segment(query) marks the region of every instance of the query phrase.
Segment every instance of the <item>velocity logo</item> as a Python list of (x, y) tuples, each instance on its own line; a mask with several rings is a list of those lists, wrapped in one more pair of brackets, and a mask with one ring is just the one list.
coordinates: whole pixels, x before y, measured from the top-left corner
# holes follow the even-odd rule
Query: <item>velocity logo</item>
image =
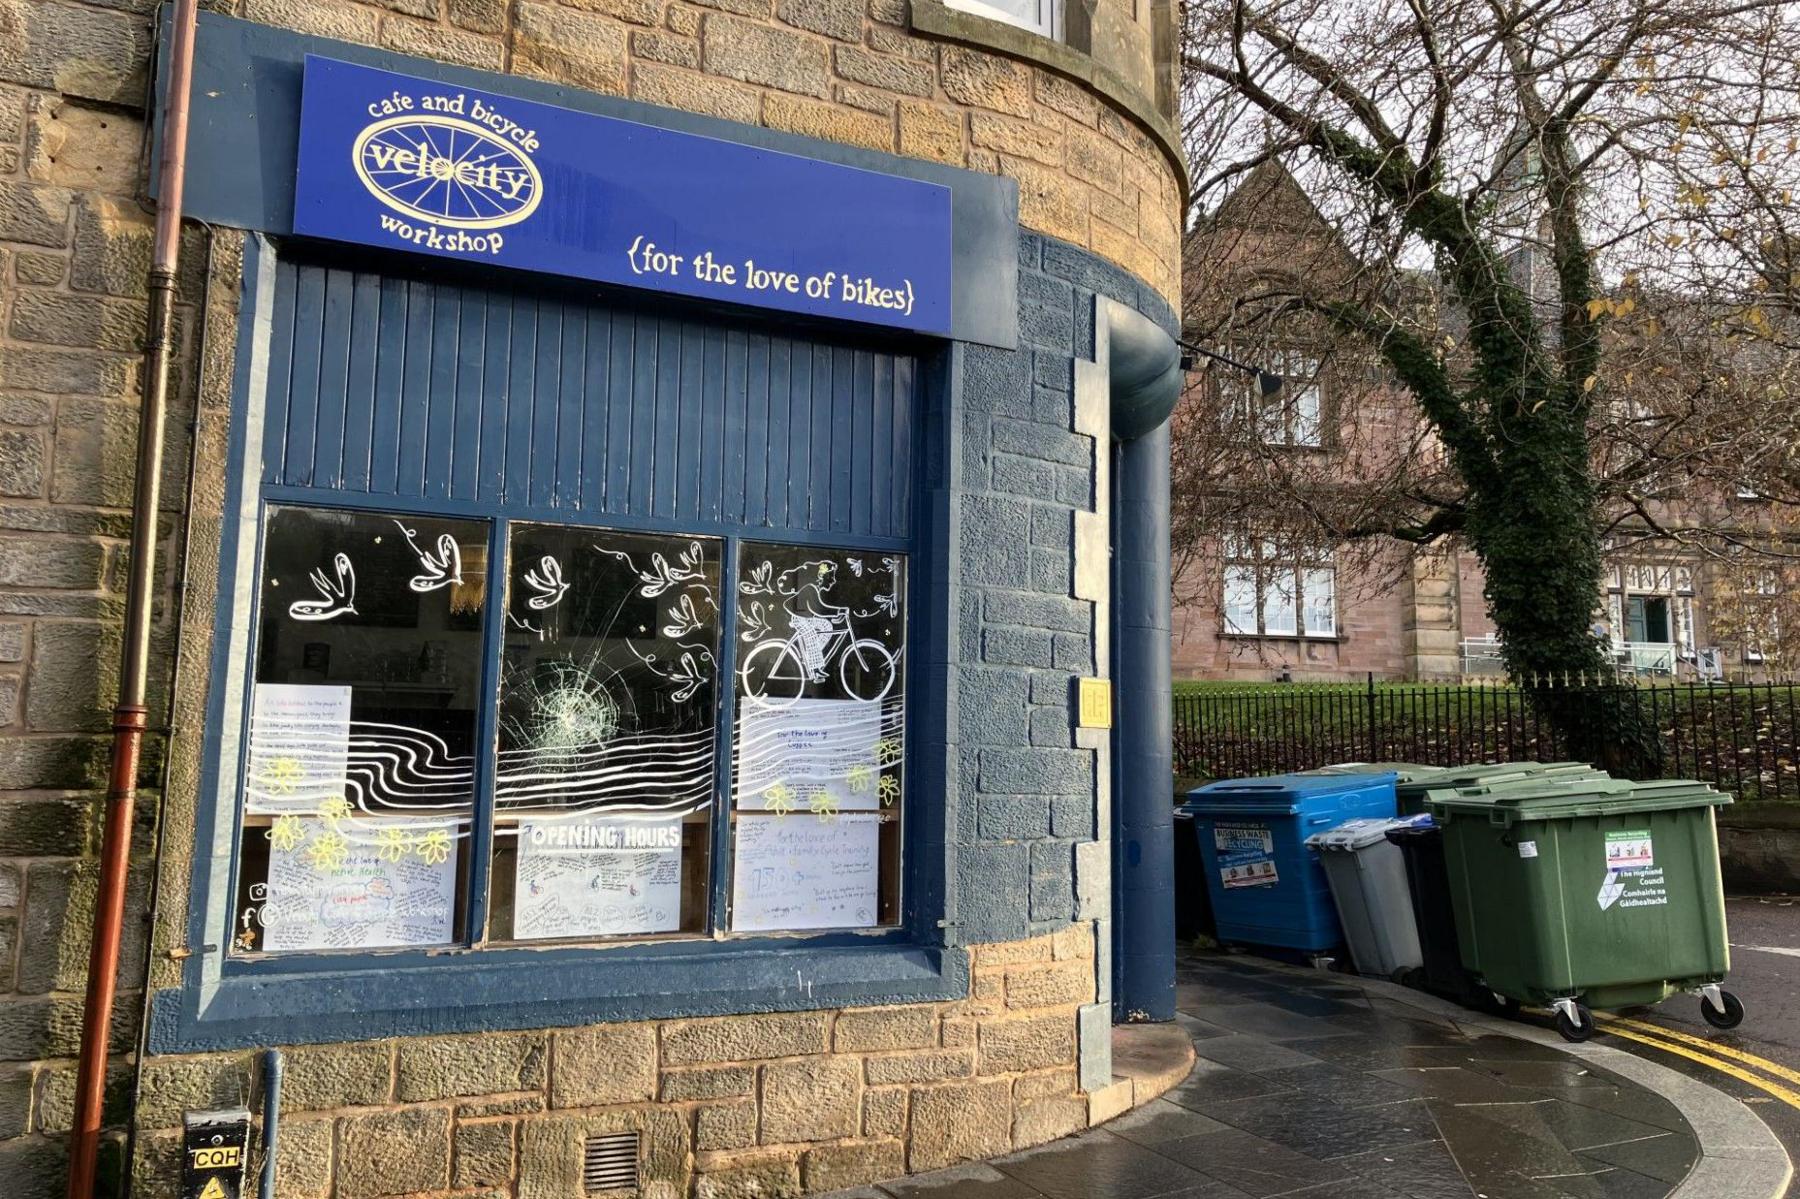
[(437, 115), (408, 115), (376, 121), (361, 132), (351, 150), (356, 173), (367, 189), (383, 204), (406, 217), (456, 229), (494, 229), (519, 223), (532, 214), (541, 199), (542, 179), (536, 166), (522, 150), (467, 120)]

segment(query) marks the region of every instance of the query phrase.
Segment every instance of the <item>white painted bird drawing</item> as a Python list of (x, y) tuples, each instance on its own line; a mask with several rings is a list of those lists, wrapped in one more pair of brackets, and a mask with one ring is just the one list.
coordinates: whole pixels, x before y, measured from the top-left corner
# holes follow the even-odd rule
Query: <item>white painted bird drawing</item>
[(535, 569), (528, 570), (523, 578), (530, 589), (535, 593), (527, 598), (526, 603), (531, 610), (542, 611), (555, 607), (560, 601), (567, 590), (568, 584), (563, 577), (560, 564), (553, 556), (544, 555)]
[(459, 546), (451, 533), (441, 533), (437, 540), (435, 550), (421, 550), (418, 544), (415, 531), (399, 521), (395, 521), (411, 545), (419, 563), (420, 573), (408, 581), (412, 592), (423, 594), (449, 586), (462, 584), (462, 565)]
[(312, 622), (331, 620), (343, 614), (356, 614), (355, 601), (356, 578), (353, 565), (346, 553), (338, 552), (333, 560), (336, 579), (327, 576), (323, 567), (315, 568), (309, 576), (320, 597), (315, 600), (297, 600), (289, 605), (289, 616), (296, 620)]

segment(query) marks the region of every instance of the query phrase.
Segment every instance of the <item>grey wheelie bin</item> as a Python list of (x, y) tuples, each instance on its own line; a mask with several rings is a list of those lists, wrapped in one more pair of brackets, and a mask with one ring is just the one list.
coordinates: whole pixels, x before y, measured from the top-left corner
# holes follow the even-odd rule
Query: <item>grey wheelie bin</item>
[(1356, 970), (1362, 974), (1401, 979), (1424, 964), (1410, 895), (1403, 851), (1388, 839), (1388, 832), (1430, 817), (1405, 818), (1357, 818), (1309, 837), (1306, 844), (1319, 854)]

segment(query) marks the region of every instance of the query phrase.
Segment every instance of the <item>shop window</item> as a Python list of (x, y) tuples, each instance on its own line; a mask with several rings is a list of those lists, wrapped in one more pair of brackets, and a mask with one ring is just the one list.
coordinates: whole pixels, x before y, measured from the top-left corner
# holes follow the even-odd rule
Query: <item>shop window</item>
[[(569, 942), (880, 927), (899, 923), (905, 706), (905, 556), (517, 521), (501, 525), (504, 593), (488, 599), (490, 522), (275, 505), (267, 512), (250, 737), (244, 768), (235, 951), (249, 954), (465, 945), (471, 923), (484, 943)], [(471, 845), (491, 845), (486, 872), (472, 871)], [(719, 664), (736, 660), (735, 687), (723, 688)], [(723, 592), (724, 563), (734, 554), (736, 588)], [(735, 710), (729, 737), (721, 736), (720, 713)], [(715, 796), (733, 798), (721, 819)]]
[(499, 683), (489, 935), (491, 940), (585, 939), (704, 932), (707, 927), (711, 820), (715, 779), (720, 547), (713, 539), (628, 535), (593, 529), (516, 523), (509, 530), (505, 632)]
[(474, 749), (481, 697), (487, 529), (479, 522), (275, 506), (267, 515), (249, 742), (245, 768), (234, 945), (240, 950), (272, 952), (443, 945), (457, 941), (467, 899), (469, 846), (476, 776)]
[(904, 722), (905, 558), (892, 554), (834, 552), (745, 542), (739, 551), (736, 608), (736, 728), (732, 810), (733, 850), (730, 927), (736, 932), (877, 926), (898, 923)]

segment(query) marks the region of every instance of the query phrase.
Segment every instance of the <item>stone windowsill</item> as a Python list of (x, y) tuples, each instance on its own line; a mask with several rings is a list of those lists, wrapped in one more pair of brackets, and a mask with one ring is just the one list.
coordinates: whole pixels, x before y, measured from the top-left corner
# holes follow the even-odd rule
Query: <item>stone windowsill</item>
[(1277, 633), (1247, 633), (1222, 631), (1216, 634), (1217, 639), (1223, 641), (1244, 641), (1309, 643), (1337, 644), (1348, 640), (1344, 634), (1298, 636), (1297, 634)]

